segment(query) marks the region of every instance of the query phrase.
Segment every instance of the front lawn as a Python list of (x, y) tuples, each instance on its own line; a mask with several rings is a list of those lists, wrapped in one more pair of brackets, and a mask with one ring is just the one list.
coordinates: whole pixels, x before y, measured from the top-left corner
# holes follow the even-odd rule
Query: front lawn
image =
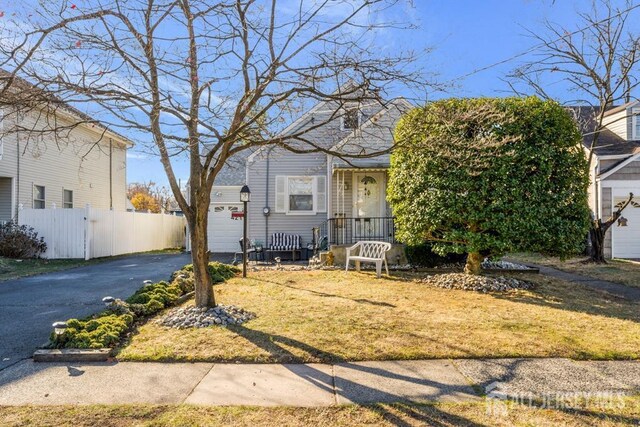
[(28, 259), (20, 260), (0, 257), (0, 281), (8, 280), (28, 276), (58, 271), (87, 265), (91, 263), (95, 263), (95, 261), (87, 261), (80, 259), (57, 259), (53, 260), (43, 259)]
[(585, 263), (586, 257), (572, 258), (565, 260), (561, 260), (555, 257), (549, 257), (533, 253), (519, 253), (510, 255), (510, 259), (552, 267), (561, 270), (603, 280), (624, 284), (629, 286), (640, 287), (640, 263), (623, 260), (609, 260), (607, 264)]
[(118, 355), (119, 360), (162, 361), (196, 361), (287, 362), (334, 362), (339, 361), (482, 357), (561, 357), (599, 359), (623, 359), (640, 357), (640, 304), (618, 299), (581, 286), (540, 275), (530, 274), (516, 276), (537, 283), (537, 289), (506, 294), (482, 294), (468, 291), (440, 289), (412, 281), (417, 276), (408, 274), (377, 280), (374, 274), (337, 271), (263, 271), (250, 274), (250, 279), (235, 278), (215, 287), (218, 303), (237, 305), (256, 313), (258, 317), (241, 326), (217, 327), (178, 330), (162, 327), (151, 321), (142, 326)]
[(320, 427), (339, 426), (422, 426), (426, 425), (449, 426), (475, 426), (484, 425), (517, 426), (559, 425), (566, 426), (613, 426), (636, 425), (640, 417), (640, 400), (636, 397), (630, 397), (605, 407), (595, 402), (586, 402), (573, 409), (564, 407), (545, 409), (508, 402), (505, 412), (489, 412), (484, 402), (472, 403), (404, 404), (384, 404), (364, 406), (351, 405), (316, 408), (272, 407), (217, 407), (138, 405), (100, 406), (46, 406), (0, 407), (0, 425), (7, 426), (48, 425), (76, 427), (101, 425), (105, 427), (142, 426), (211, 426), (222, 425), (245, 426), (316, 426)]

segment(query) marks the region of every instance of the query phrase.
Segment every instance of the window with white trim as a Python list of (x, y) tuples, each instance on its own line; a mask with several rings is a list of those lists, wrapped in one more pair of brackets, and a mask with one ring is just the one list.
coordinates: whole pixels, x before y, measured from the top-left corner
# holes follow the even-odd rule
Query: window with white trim
[(326, 212), (326, 176), (276, 176), (276, 207), (275, 212), (291, 215), (312, 215), (321, 212)]
[(353, 130), (359, 127), (361, 114), (358, 108), (348, 108), (344, 110), (344, 111), (341, 117), (341, 130)]
[(632, 116), (632, 139), (635, 140), (640, 140), (640, 108), (633, 108), (631, 112)]
[(73, 207), (73, 191), (71, 190), (63, 189), (63, 208), (68, 209), (72, 209)]
[(45, 207), (45, 187), (43, 186), (38, 185), (34, 185), (33, 190), (33, 208), (36, 209), (44, 209)]

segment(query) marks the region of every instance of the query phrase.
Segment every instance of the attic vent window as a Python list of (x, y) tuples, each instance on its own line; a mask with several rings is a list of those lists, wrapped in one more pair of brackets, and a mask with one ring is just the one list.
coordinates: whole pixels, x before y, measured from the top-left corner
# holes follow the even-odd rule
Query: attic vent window
[(345, 109), (342, 119), (342, 130), (352, 130), (358, 128), (360, 124), (360, 111), (356, 108)]

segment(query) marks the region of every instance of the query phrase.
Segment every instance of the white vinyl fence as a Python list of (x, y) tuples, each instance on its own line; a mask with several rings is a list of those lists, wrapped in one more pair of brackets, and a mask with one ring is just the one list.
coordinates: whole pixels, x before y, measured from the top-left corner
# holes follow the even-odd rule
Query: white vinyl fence
[(185, 222), (184, 217), (174, 215), (116, 211), (87, 207), (83, 209), (22, 209), (19, 213), (19, 224), (33, 227), (40, 237), (41, 235), (47, 244), (47, 251), (43, 254), (43, 258), (82, 258), (87, 259), (185, 246)]

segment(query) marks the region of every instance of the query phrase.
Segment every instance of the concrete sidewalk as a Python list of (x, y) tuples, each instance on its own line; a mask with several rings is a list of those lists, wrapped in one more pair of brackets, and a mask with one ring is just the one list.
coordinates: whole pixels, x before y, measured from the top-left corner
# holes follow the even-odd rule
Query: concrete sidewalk
[(289, 365), (261, 364), (165, 363), (105, 363), (83, 364), (37, 363), (26, 360), (0, 372), (0, 405), (51, 404), (119, 404), (126, 403), (276, 406), (325, 406), (350, 403), (449, 401), (476, 401), (485, 390), (509, 395), (546, 396), (581, 393), (640, 394), (640, 361), (587, 362), (564, 359), (506, 359), (464, 360), (389, 361), (328, 364), (295, 364)]

